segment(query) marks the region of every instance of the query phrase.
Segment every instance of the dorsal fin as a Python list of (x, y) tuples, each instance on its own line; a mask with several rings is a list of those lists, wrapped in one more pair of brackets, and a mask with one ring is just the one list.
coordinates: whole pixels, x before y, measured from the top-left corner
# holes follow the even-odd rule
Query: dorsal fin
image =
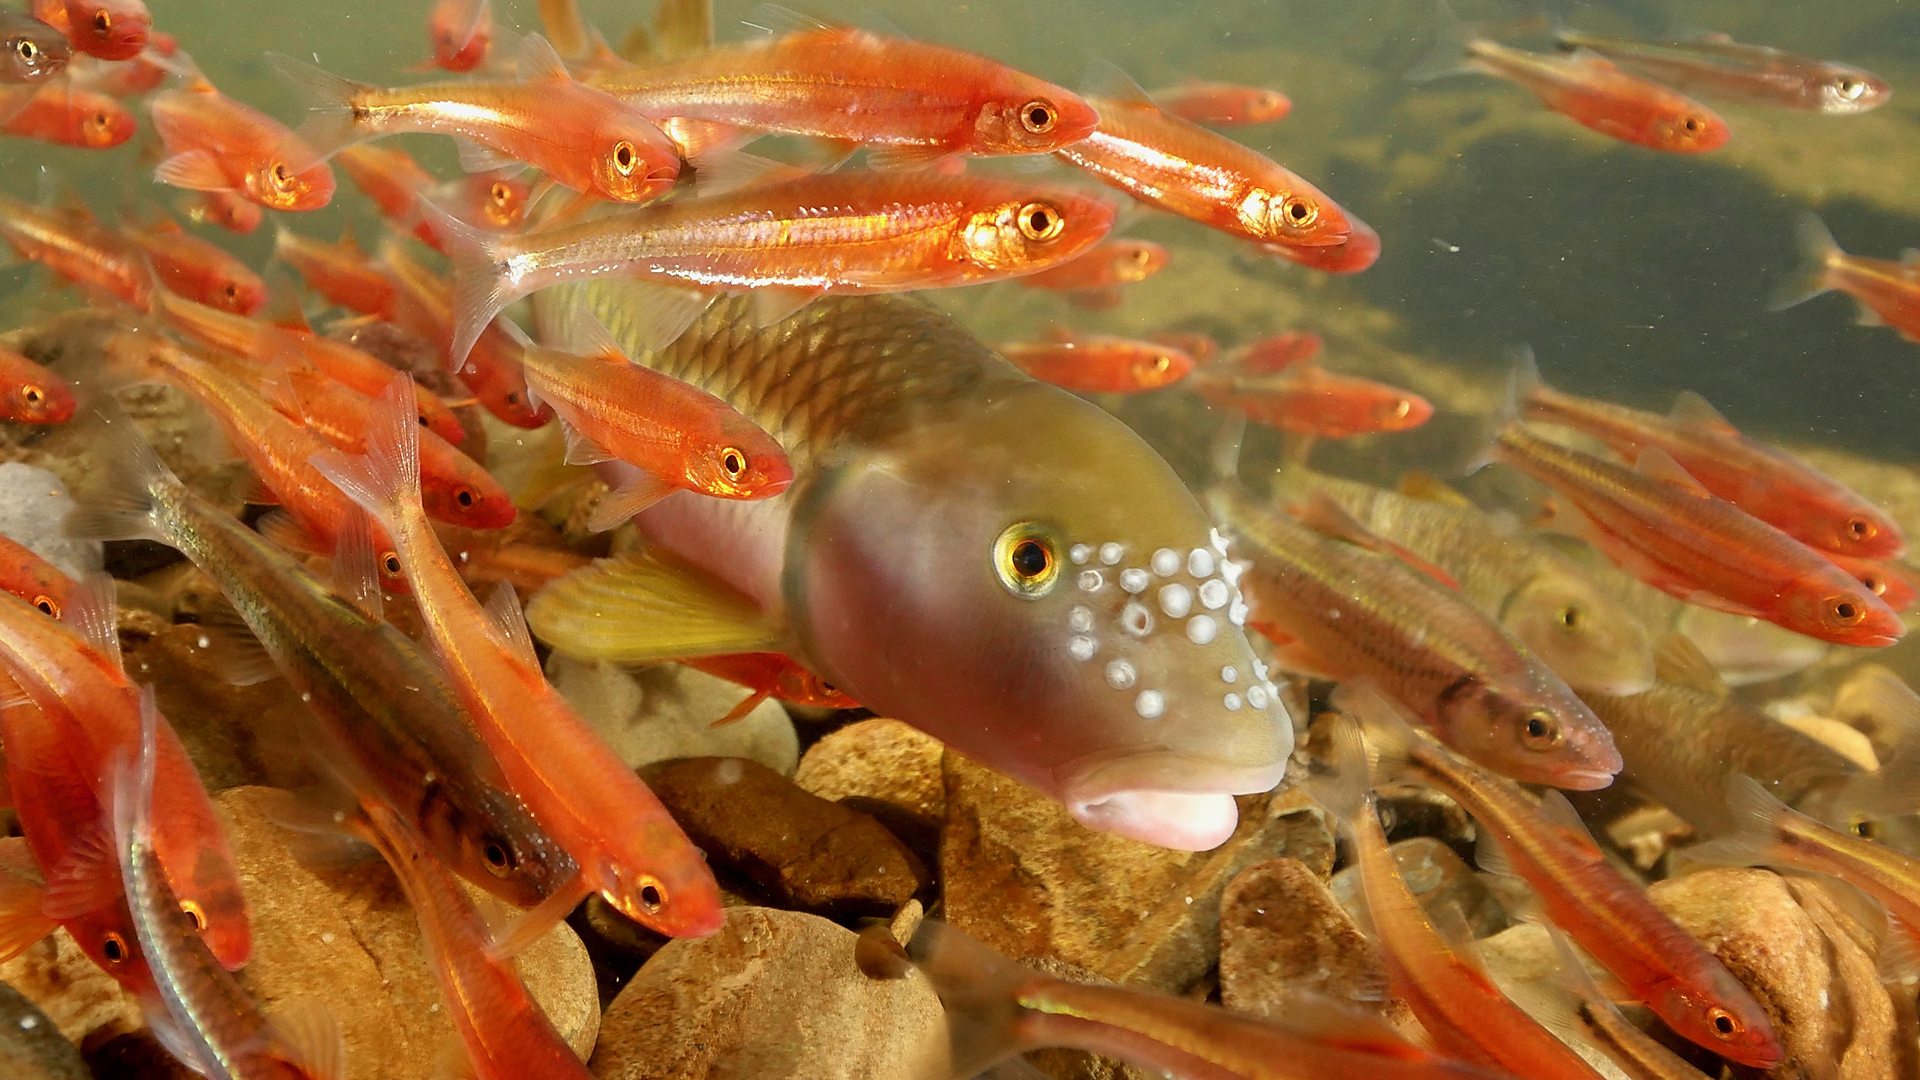
[(332, 585), (335, 593), (369, 620), (377, 622), (384, 618), (384, 602), (379, 580), (371, 518), (363, 511), (348, 514), (338, 533), (332, 568)]
[(1702, 396), (1692, 390), (1684, 390), (1679, 393), (1669, 413), (1670, 418), (1679, 423), (1703, 426), (1712, 429), (1731, 433), (1737, 430), (1733, 424)]
[(270, 277), (268, 300), (263, 316), (266, 322), (280, 328), (310, 335), (313, 331), (300, 303), (300, 293), (287, 275), (276, 273)]
[(116, 624), (116, 609), (113, 579), (103, 574), (90, 574), (79, 580), (63, 621), (69, 624), (95, 649), (109, 658), (116, 668), (121, 666), (121, 655)]
[(1158, 109), (1147, 92), (1125, 71), (1111, 62), (1103, 59), (1096, 59), (1090, 62), (1082, 81), (1082, 89), (1085, 94), (1116, 102), (1148, 108)]
[(488, 597), (485, 608), (494, 637), (512, 656), (515, 662), (534, 672), (541, 670), (528, 626), (515, 590), (512, 584), (503, 582)]
[(1555, 789), (1548, 789), (1542, 794), (1539, 804), (1540, 817), (1550, 826), (1598, 851), (1598, 845), (1586, 824), (1565, 794)]
[(1679, 488), (1696, 497), (1711, 498), (1711, 493), (1664, 449), (1649, 446), (1643, 449), (1634, 463), (1635, 471), (1644, 476)]
[(1311, 493), (1305, 504), (1290, 509), (1294, 516), (1303, 524), (1324, 535), (1394, 558), (1451, 589), (1459, 589), (1459, 583), (1440, 567), (1399, 545), (1372, 532), (1350, 515), (1322, 490)]
[(517, 56), (517, 74), (522, 81), (530, 83), (559, 81), (572, 82), (572, 77), (560, 56), (544, 36), (536, 33), (527, 35), (522, 39)]
[(1658, 680), (1724, 697), (1729, 691), (1718, 671), (1701, 650), (1685, 635), (1677, 632), (1666, 635), (1658, 642), (1654, 651), (1655, 674)]

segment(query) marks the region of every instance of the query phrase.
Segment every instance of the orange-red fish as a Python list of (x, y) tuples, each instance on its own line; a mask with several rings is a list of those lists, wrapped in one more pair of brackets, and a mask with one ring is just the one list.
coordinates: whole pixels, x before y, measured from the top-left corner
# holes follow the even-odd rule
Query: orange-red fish
[[(523, 360), (524, 346), (489, 319), (465, 353), (454, 352), (455, 320), (453, 286), (411, 257), (399, 243), (384, 245), (381, 258), (396, 289), (392, 319), (400, 326), (447, 350), (455, 372), (488, 412), (509, 425), (527, 429), (539, 428), (551, 419), (551, 410), (534, 404), (529, 394)], [(450, 228), (441, 220), (443, 234)]]
[(714, 723), (720, 725), (742, 718), (768, 698), (813, 708), (840, 709), (860, 708), (859, 703), (783, 653), (741, 653), (683, 660), (689, 666), (747, 688), (753, 693)]
[[(973, 1075), (1001, 1060), (1029, 1050), (1062, 1045), (1133, 1062), (1147, 1075), (1212, 1080), (1311, 1080), (1334, 1077), (1373, 1080), (1498, 1080), (1505, 1075), (1443, 1056), (1413, 1042), (1377, 1016), (1303, 992), (1288, 996), (1287, 1007), (1262, 1016), (1130, 987), (1065, 981), (1013, 962), (948, 925), (930, 920), (919, 925), (907, 953), (932, 983), (947, 1011), (955, 1075)], [(856, 946), (856, 964), (887, 978), (901, 949), (883, 927), (874, 927)]]
[(457, 217), (492, 231), (513, 231), (524, 223), (532, 194), (532, 185), (524, 179), (509, 173), (478, 174), (456, 182), (454, 191), (448, 203)]
[(699, 388), (632, 362), (608, 341), (593, 344), (588, 355), (534, 347), (523, 352), (528, 387), (538, 400), (552, 408), (566, 426), (569, 463), (588, 465), (617, 458), (641, 471), (601, 501), (589, 526), (611, 529), (674, 491), (687, 490), (721, 498), (750, 500), (772, 497), (793, 482), (794, 472), (781, 445), (721, 399)]
[(244, 316), (253, 314), (266, 303), (266, 284), (246, 264), (221, 247), (187, 233), (169, 220), (152, 225), (124, 229), (125, 235), (146, 257), (158, 280), (166, 290), (196, 302)]
[[(58, 846), (33, 843), (50, 891), (42, 915), (55, 920), (114, 907), (121, 898), (116, 874), (112, 874), (110, 830), (98, 786), (116, 756), (139, 744), (139, 690), (121, 667), (109, 585), (102, 578), (79, 590), (58, 622), (12, 594), (0, 594), (0, 665), (32, 708), (13, 701), (1, 710), (10, 731), (38, 748), (15, 762), (16, 740), (7, 739), (7, 764), (18, 810), (34, 799), (20, 786), (21, 773), (69, 777), (76, 767), (84, 776), (85, 799), (75, 795), (47, 808), (52, 814), (80, 810), (89, 816), (49, 823), (61, 840)], [(168, 731), (162, 733), (157, 791), (161, 812), (155, 846), (185, 907), (222, 963), (231, 969), (245, 963), (252, 949), (245, 902), (216, 812), (180, 741)], [(53, 761), (40, 755), (47, 736), (54, 738)]]
[(12, 349), (0, 345), (0, 420), (37, 425), (59, 425), (71, 419), (78, 407), (72, 387), (57, 374)]
[(0, 535), (0, 589), (20, 598), (49, 617), (56, 619), (62, 618), (77, 592), (78, 586), (66, 573), (31, 550), (4, 535)]
[(1275, 373), (1313, 361), (1323, 350), (1324, 342), (1320, 335), (1310, 332), (1289, 331), (1254, 341), (1235, 351), (1230, 363), (1242, 372), (1255, 375)]
[[(107, 149), (121, 145), (130, 139), (136, 128), (134, 117), (128, 109), (112, 98), (100, 93), (62, 84), (20, 89), (14, 92), (19, 103), (0, 127), (7, 134), (83, 149)], [(0, 113), (13, 107), (0, 104)]]
[(1103, 294), (1120, 286), (1140, 282), (1160, 271), (1168, 261), (1168, 252), (1163, 246), (1149, 241), (1129, 239), (1115, 239), (1101, 242), (1079, 257), (1060, 265), (1019, 279), (1021, 285), (1053, 291), (1086, 294)]
[(35, 17), (64, 32), (73, 48), (103, 60), (122, 61), (133, 58), (145, 48), (151, 34), (151, 15), (141, 0), (32, 0), (31, 10)]
[(431, 64), (448, 71), (462, 73), (471, 71), (485, 61), (492, 37), (493, 20), (490, 0), (437, 0), (428, 17), (428, 33), (433, 53)]
[(1061, 330), (1046, 340), (1002, 344), (998, 352), (1027, 374), (1060, 387), (1080, 393), (1135, 393), (1157, 389), (1179, 382), (1195, 367), (1191, 356), (1168, 344), (1103, 335), (1075, 335)]
[(199, 192), (184, 202), (183, 213), (196, 224), (211, 223), (230, 232), (243, 235), (251, 234), (262, 223), (264, 212), (260, 206), (229, 192)]
[(1537, 802), (1516, 784), (1457, 757), (1412, 730), (1397, 714), (1395, 706), (1377, 693), (1357, 696), (1366, 704), (1356, 710), (1367, 725), (1366, 744), (1373, 757), (1375, 781), (1410, 779), (1440, 791), (1472, 815), (1483, 835), (1497, 845), (1498, 857), (1482, 854), (1482, 869), (1516, 875), (1533, 887), (1547, 916), (1671, 1028), (1693, 1042), (1741, 1064), (1763, 1069), (1778, 1064), (1783, 1054), (1764, 1010), (1711, 952), (1652, 901), (1643, 887), (1617, 870), (1593, 840), (1566, 797), (1550, 790)]
[(1693, 603), (1763, 619), (1809, 636), (1841, 644), (1884, 647), (1905, 633), (1899, 617), (1860, 582), (1795, 539), (1712, 494), (1661, 449), (1649, 448), (1632, 468), (1560, 446), (1512, 422), (1497, 434), (1491, 456), (1514, 466), (1554, 490), (1567, 504), (1567, 514), (1556, 514), (1555, 524), (1588, 541), (1640, 581)]
[(1188, 354), (1198, 365), (1211, 361), (1221, 350), (1218, 341), (1206, 333), (1190, 332), (1164, 332), (1153, 335), (1151, 340), (1177, 348)]
[(1201, 397), (1218, 407), (1234, 410), (1259, 424), (1302, 435), (1326, 438), (1345, 438), (1359, 435), (1410, 430), (1423, 424), (1433, 415), (1432, 405), (1419, 395), (1377, 381), (1325, 371), (1312, 361), (1312, 349), (1296, 345), (1290, 357), (1278, 343), (1273, 348), (1257, 348), (1253, 354), (1255, 374), (1236, 372), (1223, 366), (1203, 368), (1190, 381)]
[(356, 145), (342, 148), (333, 159), (353, 183), (372, 200), (382, 215), (398, 229), (408, 231), (436, 250), (443, 250), (431, 228), (421, 221), (418, 206), (421, 197), (438, 182), (408, 154), (396, 148), (382, 146)]
[(56, 275), (90, 293), (145, 308), (152, 278), (121, 239), (98, 225), (88, 214), (43, 208), (0, 195), (0, 235), (20, 256), (48, 267)]
[(66, 68), (71, 56), (71, 45), (60, 30), (28, 14), (16, 12), (0, 13), (0, 83), (32, 83), (45, 81)]
[(1428, 59), (1408, 75), (1416, 81), (1475, 71), (1509, 81), (1533, 93), (1546, 107), (1586, 127), (1623, 142), (1669, 153), (1703, 153), (1719, 148), (1729, 139), (1730, 129), (1724, 120), (1704, 105), (1662, 85), (1628, 73), (1597, 53), (1549, 54), (1531, 53), (1474, 36), (1442, 3), (1442, 39)]
[[(156, 308), (172, 329), (204, 345), (273, 365), (290, 363), (309, 366), (368, 398), (380, 393), (391, 380), (395, 369), (378, 359), (346, 343), (223, 312), (162, 291), (156, 294)], [(419, 392), (420, 422), (446, 441), (456, 444), (465, 439), (465, 430), (446, 403), (428, 391)]]
[(1896, 558), (1904, 552), (1904, 538), (1898, 525), (1871, 501), (1794, 456), (1746, 436), (1699, 395), (1684, 392), (1670, 414), (1664, 415), (1558, 392), (1540, 381), (1528, 357), (1518, 373), (1520, 402), (1527, 418), (1572, 427), (1598, 439), (1630, 462), (1648, 447), (1659, 447), (1709, 491), (1810, 546), (1827, 553), (1866, 559)]
[(1472, 956), (1459, 950), (1472, 948), (1461, 925), (1451, 934), (1437, 925), (1404, 881), (1375, 812), (1375, 800), (1367, 785), (1367, 753), (1358, 724), (1342, 716), (1331, 731), (1333, 772), (1309, 782), (1314, 797), (1331, 812), (1353, 845), (1363, 899), (1385, 963), (1390, 992), (1408, 1005), (1441, 1050), (1469, 1061), (1496, 1066), (1528, 1080), (1598, 1080), (1599, 1074), (1505, 995)]
[[(1092, 131), (1097, 119), (1093, 106), (1074, 93), (979, 56), (952, 49), (840, 27), (822, 27), (749, 43), (709, 48), (680, 59), (626, 68), (597, 78), (597, 85), (656, 120), (683, 119), (801, 135), (868, 147), (868, 163), (875, 168), (910, 167), (955, 154), (990, 155), (1045, 153), (1078, 142)], [(682, 151), (697, 156), (700, 146), (685, 146)]]
[(1353, 230), (1345, 211), (1307, 181), (1260, 153), (1166, 112), (1141, 95), (1127, 97), (1093, 99), (1100, 116), (1097, 129), (1083, 141), (1057, 151), (1058, 156), (1142, 202), (1260, 244), (1288, 248), (1320, 248), (1345, 244)]
[(411, 379), (398, 377), (383, 399), (382, 409), (368, 433), (369, 456), (352, 458), (332, 451), (318, 457), (318, 467), (394, 537), (400, 564), (415, 591), (427, 635), (483, 739), (494, 752), (509, 783), (552, 836), (580, 865), (578, 888), (560, 890), (541, 908), (556, 919), (594, 891), (621, 913), (672, 936), (702, 936), (718, 929), (722, 920), (718, 888), (701, 855), (635, 773), (614, 756), (545, 679), (513, 590), (503, 587), (485, 608), (473, 597), (438, 540), (420, 505), (418, 442)]
[(1218, 82), (1193, 81), (1152, 93), (1151, 98), (1164, 110), (1188, 122), (1212, 126), (1237, 126), (1273, 122), (1283, 118), (1291, 111), (1292, 102), (1285, 94), (1270, 88)]
[(1350, 232), (1346, 241), (1335, 245), (1307, 248), (1301, 248), (1282, 245), (1269, 245), (1266, 250), (1301, 265), (1328, 273), (1341, 274), (1359, 273), (1371, 267), (1380, 258), (1381, 242), (1378, 233), (1365, 223), (1349, 213), (1347, 217)]
[(281, 228), (275, 235), (274, 256), (298, 272), (308, 287), (335, 305), (376, 319), (387, 320), (393, 318), (396, 292), (394, 282), (378, 268), (349, 236), (337, 243), (330, 244)]
[(339, 78), (303, 62), (274, 53), (271, 60), (308, 99), (310, 118), (301, 131), (312, 145), (329, 150), (368, 138), (411, 132), (445, 134), (484, 149), (477, 154), (467, 149), (466, 161), (496, 165), (517, 160), (535, 166), (562, 186), (617, 202), (645, 201), (667, 189), (679, 174), (680, 157), (672, 142), (646, 116), (595, 88), (575, 81), (545, 39), (534, 35), (524, 41), (517, 80), (456, 82), (386, 89)]
[(591, 1075), (520, 979), (510, 958), (502, 958), (486, 947), (491, 931), (458, 880), (441, 866), (409, 823), (383, 803), (365, 799), (354, 831), (379, 851), (393, 870), (417, 918), (452, 1021), (466, 1052), (467, 1066), (461, 1071), (479, 1080), (516, 1080), (535, 1077), (556, 1080), (587, 1080)]
[(1796, 236), (1803, 263), (1775, 292), (1772, 307), (1780, 311), (1828, 291), (1844, 292), (1860, 304), (1860, 324), (1890, 326), (1910, 341), (1920, 342), (1920, 256), (1909, 250), (1899, 262), (1848, 254), (1840, 249), (1819, 218), (1809, 215), (1800, 219)]
[(1877, 596), (1894, 612), (1903, 614), (1913, 609), (1916, 599), (1920, 599), (1920, 579), (1916, 579), (1911, 568), (1894, 562), (1861, 559), (1829, 554), (1829, 559), (1853, 576)]
[(153, 32), (146, 48), (138, 55), (126, 61), (94, 65), (85, 74), (84, 84), (87, 88), (114, 98), (136, 97), (157, 89), (171, 75), (190, 65), (184, 58), (179, 58), (178, 40), (172, 35), (161, 32)]
[(231, 193), (270, 209), (293, 211), (315, 210), (329, 202), (335, 186), (331, 170), (313, 149), (279, 122), (225, 95), (202, 81), (187, 89), (162, 92), (150, 102), (150, 114), (167, 155), (155, 172), (157, 181), (190, 190)]
[(648, 286), (657, 345), (670, 341), (721, 292), (748, 291), (756, 298), (764, 322), (774, 322), (821, 295), (836, 292), (880, 292), (958, 286), (1034, 273), (1077, 257), (1102, 238), (1113, 222), (1114, 208), (1088, 195), (997, 178), (846, 171), (814, 175), (698, 199), (680, 200), (518, 236), (486, 235), (428, 206), (430, 221), (449, 241), (455, 268), (457, 327), (451, 354), (457, 361), (507, 302), (591, 271), (597, 276), (636, 279)]

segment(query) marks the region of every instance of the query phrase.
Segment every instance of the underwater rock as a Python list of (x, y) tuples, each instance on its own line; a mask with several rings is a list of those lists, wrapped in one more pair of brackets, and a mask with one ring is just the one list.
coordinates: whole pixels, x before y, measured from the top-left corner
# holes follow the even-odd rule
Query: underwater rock
[(21, 993), (0, 982), (0, 1075), (13, 1080), (87, 1080), (89, 1074), (77, 1048), (59, 1030), (49, 1018)]
[(63, 524), (75, 505), (65, 485), (54, 473), (22, 463), (9, 461), (0, 464), (0, 533), (50, 561), (70, 576), (77, 577), (101, 565), (101, 544), (97, 541), (73, 540), (65, 535)]
[(802, 788), (820, 797), (842, 802), (873, 815), (911, 843), (936, 836), (946, 813), (946, 797), (940, 762), (945, 750), (940, 742), (901, 721), (877, 718), (857, 721), (825, 735), (805, 753), (794, 773), (794, 781)]
[(702, 757), (660, 762), (640, 769), (641, 775), (691, 839), (715, 863), (754, 881), (782, 906), (841, 916), (891, 914), (929, 884), (928, 870), (914, 854), (873, 817), (805, 791), (785, 776), (756, 762), (737, 758)]
[(1822, 882), (1790, 881), (1764, 869), (1716, 868), (1653, 884), (1649, 894), (1676, 922), (1700, 939), (1757, 998), (1773, 1021), (1787, 1057), (1769, 1076), (1867, 1080), (1895, 1075), (1894, 1009), (1877, 977), (1873, 955), (1861, 946), (1868, 937)]
[[(1485, 877), (1475, 872), (1446, 844), (1435, 837), (1417, 836), (1390, 845), (1400, 872), (1413, 893), (1428, 911), (1439, 911), (1448, 906), (1458, 908), (1475, 938), (1490, 936), (1509, 925), (1504, 909), (1488, 887)], [(1360, 893), (1357, 867), (1346, 867), (1329, 882), (1331, 892), (1349, 913), (1359, 913), (1365, 906)]]
[(881, 1077), (946, 1076), (947, 1032), (940, 1001), (925, 978), (870, 980), (855, 965), (856, 934), (818, 916), (767, 908), (735, 908), (717, 935), (672, 941), (651, 959), (608, 1007), (590, 1069), (601, 1080), (714, 1080), (780, 1077), (784, 1080), (864, 1080)]
[(128, 640), (134, 636), (122, 627), (125, 669), (137, 682), (153, 686), (159, 710), (171, 721), (209, 792), (252, 784), (290, 784), (302, 775), (297, 752), (299, 733), (317, 723), (289, 686), (277, 677), (241, 687), (228, 681), (221, 667), (223, 644), (193, 624), (166, 625), (142, 643)]
[(102, 1029), (125, 1031), (144, 1026), (138, 1003), (121, 991), (119, 985), (86, 956), (64, 930), (58, 930), (0, 965), (0, 981), (15, 990), (42, 1012), (65, 1038), (77, 1044), (90, 1033)]
[(1222, 1003), (1228, 1007), (1270, 1017), (1284, 1016), (1294, 995), (1305, 991), (1363, 1010), (1376, 1011), (1405, 1030), (1417, 1032), (1417, 1024), (1402, 1002), (1383, 997), (1386, 975), (1377, 949), (1333, 896), (1316, 870), (1294, 858), (1279, 858), (1249, 866), (1233, 879), (1221, 900), (1219, 977)]
[(581, 662), (555, 655), (548, 664), (548, 677), (588, 723), (594, 727), (623, 762), (632, 767), (681, 758), (710, 757), (747, 758), (786, 776), (792, 773), (799, 757), (798, 739), (790, 719), (777, 701), (764, 701), (739, 720), (720, 727), (713, 726), (749, 693), (736, 685), (677, 664), (661, 664), (630, 672), (610, 664)]
[[(215, 800), (229, 817), (228, 835), (251, 910), (254, 950), (242, 979), (270, 1014), (277, 1007), (314, 999), (329, 1006), (346, 1039), (348, 1080), (412, 1080), (432, 1074), (437, 1059), (456, 1037), (413, 914), (391, 872), (376, 858), (341, 866), (306, 865), (295, 856), (300, 837), (271, 822), (272, 806), (284, 796), (271, 789), (252, 787), (221, 792)], [(563, 1037), (583, 1058), (593, 1045), (598, 1027), (598, 1000), (588, 956), (571, 928), (556, 926), (519, 955), (519, 973)]]

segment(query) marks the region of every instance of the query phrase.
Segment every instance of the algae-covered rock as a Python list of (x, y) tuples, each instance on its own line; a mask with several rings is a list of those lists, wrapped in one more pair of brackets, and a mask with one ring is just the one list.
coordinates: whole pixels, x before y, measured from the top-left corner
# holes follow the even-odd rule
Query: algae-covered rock
[(940, 1002), (925, 978), (869, 980), (855, 964), (856, 934), (818, 916), (767, 908), (735, 908), (718, 934), (703, 938), (674, 940), (648, 961), (608, 1008), (590, 1068), (599, 1080), (860, 1080), (947, 1075), (947, 1031)]
[(927, 869), (911, 851), (871, 816), (804, 791), (791, 780), (758, 763), (742, 759), (706, 757), (662, 762), (643, 768), (640, 773), (688, 835), (717, 866), (728, 868), (755, 882), (782, 906), (835, 915), (879, 915), (892, 913), (930, 883)]
[(799, 757), (798, 739), (791, 720), (777, 701), (764, 701), (739, 720), (719, 727), (713, 726), (749, 694), (737, 685), (678, 664), (661, 664), (631, 672), (606, 663), (587, 663), (555, 655), (547, 667), (555, 685), (630, 768), (678, 758), (727, 757), (751, 759), (783, 775), (792, 773)]

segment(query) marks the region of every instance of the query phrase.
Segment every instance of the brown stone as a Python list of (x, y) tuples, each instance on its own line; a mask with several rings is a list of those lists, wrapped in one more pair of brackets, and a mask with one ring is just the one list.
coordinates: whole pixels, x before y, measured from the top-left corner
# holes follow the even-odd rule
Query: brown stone
[[(1390, 846), (1401, 875), (1410, 890), (1429, 912), (1443, 912), (1448, 906), (1459, 910), (1475, 938), (1490, 936), (1509, 925), (1505, 912), (1484, 878), (1465, 863), (1447, 844), (1434, 837), (1420, 836), (1396, 842)], [(1349, 912), (1359, 914), (1364, 908), (1357, 867), (1349, 866), (1332, 877), (1330, 891)]]
[(947, 1034), (942, 1007), (926, 978), (870, 980), (855, 965), (856, 934), (824, 919), (803, 913), (764, 908), (730, 909), (725, 926), (715, 936), (671, 941), (644, 966), (607, 1009), (590, 1069), (599, 1080), (860, 1080), (947, 1075)]
[(13, 1080), (87, 1080), (88, 1070), (74, 1044), (65, 1037), (46, 1015), (17, 990), (0, 982), (0, 1076)]
[(823, 737), (806, 752), (793, 776), (797, 785), (821, 797), (843, 802), (874, 815), (909, 840), (936, 835), (947, 810), (941, 763), (945, 748), (936, 740), (899, 720), (870, 719), (854, 722)]
[(717, 864), (752, 880), (782, 906), (841, 915), (889, 915), (929, 884), (928, 870), (911, 851), (872, 817), (800, 789), (793, 781), (756, 762), (735, 758), (691, 758), (657, 763), (640, 772), (690, 837)]
[(1311, 993), (1364, 1010), (1378, 1012), (1399, 1025), (1411, 1027), (1414, 1022), (1402, 1003), (1382, 997), (1387, 977), (1377, 949), (1336, 900), (1313, 868), (1290, 857), (1255, 864), (1234, 877), (1221, 902), (1219, 979), (1224, 1006), (1270, 1017), (1283, 1017), (1291, 999), (1300, 992)]
[(292, 749), (298, 744), (290, 734), (316, 722), (291, 688), (277, 676), (242, 687), (229, 682), (220, 664), (225, 643), (192, 624), (168, 625), (143, 642), (129, 642), (124, 665), (135, 681), (153, 686), (158, 706), (176, 729), (206, 787), (211, 791), (251, 784), (294, 784), (305, 774)]

